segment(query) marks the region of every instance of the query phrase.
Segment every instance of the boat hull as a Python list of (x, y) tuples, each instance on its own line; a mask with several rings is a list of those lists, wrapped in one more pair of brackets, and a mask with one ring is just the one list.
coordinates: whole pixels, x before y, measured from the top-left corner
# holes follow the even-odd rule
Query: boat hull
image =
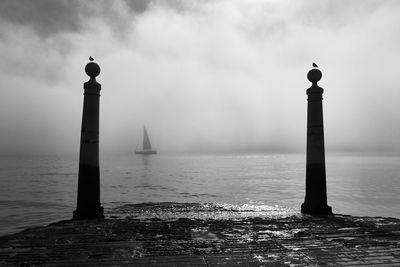
[(142, 151), (135, 151), (135, 155), (136, 154), (146, 155), (157, 154), (157, 151), (155, 150), (146, 150)]

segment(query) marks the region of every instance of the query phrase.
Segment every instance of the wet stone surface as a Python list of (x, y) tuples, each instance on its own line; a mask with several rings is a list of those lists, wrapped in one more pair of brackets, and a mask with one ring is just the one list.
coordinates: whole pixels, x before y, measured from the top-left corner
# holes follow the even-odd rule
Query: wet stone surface
[(83, 266), (131, 265), (136, 266), (271, 266), (317, 266), (321, 265), (344, 266), (364, 265), (379, 266), (400, 266), (400, 220), (392, 218), (368, 217), (357, 217), (341, 215), (335, 215), (324, 218), (318, 218), (302, 215), (289, 210), (276, 208), (242, 207), (208, 204), (151, 203), (147, 204), (126, 205), (109, 211), (105, 220), (63, 221), (46, 226), (28, 229), (16, 234), (0, 237), (0, 266), (11, 266)]

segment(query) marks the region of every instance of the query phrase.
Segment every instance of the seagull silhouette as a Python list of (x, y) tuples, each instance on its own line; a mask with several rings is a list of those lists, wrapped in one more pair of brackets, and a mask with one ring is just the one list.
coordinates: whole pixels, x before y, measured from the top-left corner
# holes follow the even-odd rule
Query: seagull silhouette
[(89, 59), (91, 61), (95, 60), (90, 56)]
[(316, 68), (318, 68), (318, 65), (315, 63), (313, 63), (312, 66)]

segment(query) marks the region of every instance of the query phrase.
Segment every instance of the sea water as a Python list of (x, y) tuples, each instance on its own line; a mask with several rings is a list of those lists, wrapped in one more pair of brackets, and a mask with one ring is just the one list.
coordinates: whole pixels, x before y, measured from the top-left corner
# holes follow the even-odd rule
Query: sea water
[[(139, 155), (102, 156), (100, 169), (101, 175), (101, 201), (107, 217), (107, 211), (119, 206), (130, 203), (159, 202), (204, 203), (214, 203), (249, 207), (259, 207), (268, 211), (270, 207), (285, 208), (299, 212), (304, 199), (305, 187), (305, 154), (164, 154), (147, 156)], [(8, 156), (0, 158), (0, 235), (16, 232), (27, 227), (42, 225), (65, 219), (71, 219), (73, 210), (76, 209), (78, 157), (40, 157), (26, 156), (20, 157)], [(343, 154), (326, 153), (328, 203), (335, 213), (363, 216), (384, 216), (400, 218), (400, 155), (384, 155), (341, 153)]]

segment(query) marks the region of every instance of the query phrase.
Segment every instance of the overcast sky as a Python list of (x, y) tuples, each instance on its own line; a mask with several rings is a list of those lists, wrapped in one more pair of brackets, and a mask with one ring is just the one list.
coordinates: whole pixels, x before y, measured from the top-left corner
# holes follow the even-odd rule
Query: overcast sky
[(338, 1), (317, 0), (313, 1), (251, 0), (162, 0), (111, 1), (0, 0), (0, 154), (78, 154), (83, 100), (83, 83), (89, 79), (83, 71), (89, 56), (93, 56), (102, 69), (97, 79), (102, 85), (101, 102), (100, 147), (103, 152), (133, 152), (141, 137), (143, 124), (147, 126), (153, 146), (160, 151), (304, 151), (306, 139), (306, 90), (310, 85), (306, 77), (313, 61), (319, 65), (323, 75), (319, 85), (324, 88), (325, 141), (328, 151), (385, 151), (400, 152), (400, 1), (370, 1), (366, 0)]

